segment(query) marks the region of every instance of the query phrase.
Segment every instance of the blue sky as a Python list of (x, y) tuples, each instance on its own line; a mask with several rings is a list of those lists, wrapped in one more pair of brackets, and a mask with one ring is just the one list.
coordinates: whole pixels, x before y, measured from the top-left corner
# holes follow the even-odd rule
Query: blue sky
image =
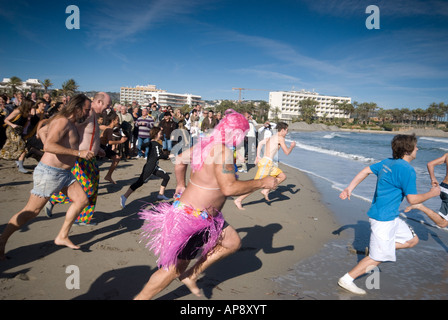
[[(233, 87), (263, 89), (242, 91), (242, 99), (268, 99), (269, 90), (313, 90), (322, 94), (348, 96), (359, 102), (375, 102), (382, 108), (427, 108), (431, 102), (448, 102), (448, 1), (434, 0), (402, 0), (372, 1), (355, 0), (249, 1), (205, 0), (49, 1), (1, 0), (0, 25), (2, 44), (0, 48), (0, 78), (17, 76), (24, 80), (29, 78), (50, 79), (58, 89), (64, 81), (73, 78), (80, 86), (80, 90), (112, 91), (119, 92), (120, 87), (152, 84), (169, 92), (198, 94), (204, 99), (238, 99), (238, 93)], [(77, 5), (80, 11), (80, 30), (70, 30), (65, 26), (68, 5)], [(365, 12), (368, 5), (376, 5), (380, 11), (380, 30), (367, 30), (365, 23), (370, 14)]]

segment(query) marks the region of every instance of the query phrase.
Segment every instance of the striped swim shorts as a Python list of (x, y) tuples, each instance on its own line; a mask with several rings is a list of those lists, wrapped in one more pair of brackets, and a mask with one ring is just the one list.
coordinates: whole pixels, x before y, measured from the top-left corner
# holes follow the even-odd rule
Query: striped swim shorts
[(258, 163), (258, 169), (254, 179), (261, 179), (265, 177), (270, 176), (276, 177), (283, 172), (281, 171), (273, 160), (267, 157), (263, 157)]

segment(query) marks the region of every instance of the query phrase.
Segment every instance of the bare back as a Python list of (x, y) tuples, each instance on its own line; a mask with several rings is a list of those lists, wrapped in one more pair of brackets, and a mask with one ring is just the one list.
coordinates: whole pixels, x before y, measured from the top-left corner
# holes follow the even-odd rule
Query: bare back
[(48, 124), (48, 131), (45, 143), (45, 152), (40, 162), (49, 166), (64, 169), (68, 169), (72, 168), (76, 161), (76, 156), (66, 154), (58, 153), (60, 147), (76, 150), (79, 150), (79, 137), (77, 129), (73, 122), (64, 117), (56, 116), (57, 117)]
[[(282, 138), (277, 134), (274, 135), (270, 137), (265, 140), (265, 146), (264, 157), (267, 157), (271, 159), (275, 159), (274, 158), (277, 153), (279, 149), (280, 144), (279, 140)], [(284, 137), (283, 140), (284, 142)]]

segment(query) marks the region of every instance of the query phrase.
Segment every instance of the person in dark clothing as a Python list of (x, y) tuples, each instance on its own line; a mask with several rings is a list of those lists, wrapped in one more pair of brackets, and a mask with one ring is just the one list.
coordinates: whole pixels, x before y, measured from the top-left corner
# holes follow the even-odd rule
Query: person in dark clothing
[(160, 121), (159, 126), (159, 127), (163, 129), (163, 136), (162, 134), (163, 140), (163, 149), (166, 150), (171, 151), (172, 147), (172, 144), (171, 135), (174, 130), (177, 129), (177, 123), (173, 121), (172, 116), (170, 112), (165, 112), (163, 120)]
[(123, 209), (125, 207), (126, 201), (131, 194), (149, 180), (152, 174), (163, 179), (161, 185), (159, 193), (157, 197), (158, 200), (169, 200), (169, 198), (164, 195), (165, 189), (170, 179), (169, 175), (162, 169), (158, 165), (159, 159), (168, 159), (169, 156), (163, 152), (162, 147), (158, 141), (162, 139), (162, 129), (159, 127), (153, 127), (150, 131), (150, 141), (142, 145), (145, 149), (148, 144), (149, 146), (149, 151), (146, 163), (143, 168), (140, 177), (129, 188), (124, 195), (121, 195), (120, 200), (120, 204)]

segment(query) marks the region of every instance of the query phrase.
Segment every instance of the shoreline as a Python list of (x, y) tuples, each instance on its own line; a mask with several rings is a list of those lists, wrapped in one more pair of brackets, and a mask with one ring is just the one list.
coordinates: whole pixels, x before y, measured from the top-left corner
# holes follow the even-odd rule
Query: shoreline
[(438, 129), (411, 129), (396, 131), (382, 131), (376, 130), (356, 129), (352, 129), (340, 128), (336, 126), (329, 126), (322, 124), (309, 124), (302, 122), (296, 122), (289, 125), (290, 131), (299, 132), (322, 131), (327, 131), (354, 132), (361, 133), (384, 134), (388, 134), (392, 135), (401, 134), (410, 134), (414, 133), (418, 136), (433, 137), (437, 137), (448, 138), (448, 133)]
[[(119, 208), (119, 197), (138, 176), (144, 163), (142, 160), (121, 161), (114, 174), (115, 186), (103, 180), (111, 162), (105, 162), (100, 165), (100, 183), (97, 208), (92, 221), (98, 222), (97, 226), (73, 226), (70, 235), (73, 242), (82, 246), (80, 251), (54, 245), (53, 240), (62, 223), (68, 205), (56, 205), (53, 211), (53, 218), (47, 218), (42, 210), (38, 217), (12, 236), (6, 247), (6, 254), (10, 259), (0, 262), (0, 300), (67, 300), (71, 299), (100, 300), (130, 300), (138, 293), (156, 268), (155, 258), (139, 241), (140, 227), (142, 223), (137, 214), (141, 207), (155, 200), (160, 184), (160, 179), (151, 179), (131, 196), (125, 209)], [(238, 232), (242, 240), (242, 247), (238, 252), (216, 263), (206, 271), (198, 282), (198, 286), (203, 290), (204, 297), (196, 298), (179, 281), (175, 281), (157, 296), (156, 300), (276, 300), (297, 299), (297, 294), (283, 292), (273, 279), (287, 273), (295, 264), (316, 254), (330, 241), (339, 238), (331, 232), (339, 228), (331, 211), (321, 201), (321, 196), (308, 176), (299, 170), (280, 164), (288, 178), (278, 189), (270, 194), (271, 201), (267, 204), (260, 192), (253, 193), (244, 203), (245, 211), (239, 211), (229, 198), (223, 209), (224, 217)], [(17, 173), (13, 161), (0, 160), (0, 202), (3, 208), (0, 218), (0, 225), (2, 229), (13, 214), (23, 208), (32, 187), (32, 176)], [(67, 268), (74, 265), (80, 269), (80, 289), (69, 290), (66, 286)], [(160, 167), (170, 173), (171, 178), (165, 195), (172, 196), (175, 186), (174, 167), (171, 162), (160, 160)], [(240, 174), (240, 180), (252, 179), (257, 169), (249, 165), (249, 173)], [(25, 167), (31, 170), (37, 164), (34, 160), (26, 160)]]

